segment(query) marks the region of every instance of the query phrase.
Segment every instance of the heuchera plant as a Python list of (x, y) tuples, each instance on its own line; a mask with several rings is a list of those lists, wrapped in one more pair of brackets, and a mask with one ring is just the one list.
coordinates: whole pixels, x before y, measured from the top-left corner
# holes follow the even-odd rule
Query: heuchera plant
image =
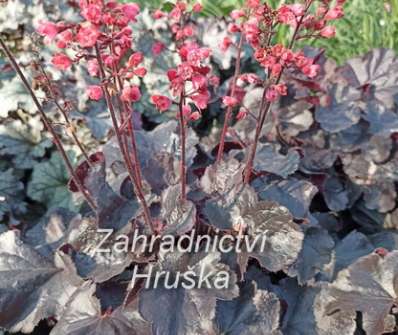
[[(78, 214), (62, 209), (50, 211), (39, 224), (19, 234), (15, 228), (0, 234), (0, 271), (7, 274), (0, 281), (0, 326), (13, 332), (31, 332), (43, 318), (53, 325), (52, 334), (165, 334), (170, 335), (249, 334), (352, 334), (363, 329), (371, 335), (394, 330), (395, 321), (390, 312), (397, 304), (396, 287), (398, 253), (388, 251), (395, 242), (383, 241), (384, 234), (368, 237), (355, 231), (339, 239), (335, 213), (351, 208), (364, 195), (366, 206), (351, 212), (358, 218), (369, 217), (370, 208), (386, 214), (394, 210), (395, 157), (392, 153), (392, 134), (398, 131), (398, 121), (390, 110), (394, 104), (391, 92), (396, 89), (398, 80), (385, 81), (382, 63), (397, 65), (398, 61), (387, 51), (379, 50), (342, 68), (330, 65), (321, 51), (300, 47), (309, 40), (331, 38), (335, 35), (334, 21), (343, 17), (344, 0), (304, 0), (274, 8), (259, 0), (248, 0), (226, 20), (226, 31), (217, 51), (200, 38), (203, 24), (201, 3), (177, 1), (167, 10), (155, 10), (150, 17), (162, 23), (161, 30), (171, 36), (171, 44), (157, 39), (150, 47), (153, 58), (166, 54), (170, 61), (163, 73), (168, 79), (167, 91), (152, 92), (148, 99), (161, 115), (170, 114), (173, 120), (148, 131), (141, 129), (137, 121), (137, 106), (146, 96), (145, 78), (153, 73), (148, 57), (138, 50), (134, 28), (140, 14), (139, 5), (108, 0), (80, 0), (77, 6), (81, 21), (42, 21), (36, 32), (53, 51), (48, 65), (39, 57), (32, 65), (35, 80), (31, 83), (5, 42), (0, 38), (0, 46), (31, 96), (43, 122), (68, 170), (70, 192), (82, 194), (87, 204)], [(106, 103), (113, 129), (103, 145), (90, 152), (79, 136), (68, 105), (59, 101), (61, 87), (56, 86), (46, 65), (63, 72), (82, 66), (92, 82), (84, 90), (92, 104)], [(214, 240), (229, 235), (236, 241), (263, 239), (264, 248), (242, 246), (240, 252), (201, 251), (196, 253), (163, 252), (160, 244), (139, 253), (116, 249), (121, 246), (118, 234), (162, 237), (171, 234), (180, 241), (193, 231), (198, 236)], [(223, 290), (144, 288), (141, 281), (128, 285), (134, 271), (151, 267), (176, 274), (181, 271), (193, 272), (196, 281), (201, 275), (199, 269), (224, 270), (231, 274), (230, 288)], [(65, 147), (58, 124), (50, 118), (36, 92), (36, 85), (44, 90), (47, 100), (55, 106), (71, 140), (80, 151), (82, 160), (75, 166)], [(200, 142), (194, 128), (215, 105), (223, 121), (220, 129)], [(233, 77), (227, 81), (214, 64), (213, 53), (234, 52)], [(318, 189), (331, 213), (309, 209)], [(289, 33), (290, 44), (279, 45), (277, 35)], [(100, 241), (111, 252), (97, 255), (94, 250)], [(98, 229), (112, 229), (105, 243)], [(260, 92), (258, 101), (249, 104), (253, 92)], [(356, 310), (362, 313), (362, 322), (356, 322)], [(15, 176), (7, 172), (6, 177), (16, 184)], [(377, 84), (374, 91), (369, 87), (374, 80)], [(312, 112), (318, 123), (313, 128)], [(366, 149), (371, 152), (371, 158), (365, 157)], [(349, 178), (341, 179), (342, 169)]]

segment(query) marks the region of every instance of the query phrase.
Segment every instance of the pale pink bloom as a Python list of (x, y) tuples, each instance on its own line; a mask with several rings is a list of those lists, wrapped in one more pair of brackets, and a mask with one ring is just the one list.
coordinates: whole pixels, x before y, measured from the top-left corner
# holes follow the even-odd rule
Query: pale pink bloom
[(238, 100), (234, 97), (230, 96), (227, 96), (223, 97), (223, 103), (225, 106), (232, 107), (236, 106), (238, 104)]
[(191, 115), (192, 111), (190, 106), (188, 105), (184, 105), (182, 108), (182, 112), (184, 117), (189, 117)]
[(144, 57), (142, 53), (140, 52), (134, 52), (129, 58), (128, 63), (128, 67), (135, 67), (139, 65), (143, 61)]
[(193, 112), (190, 116), (190, 120), (195, 121), (197, 121), (201, 116), (201, 114), (197, 111)]
[(194, 88), (197, 89), (199, 89), (203, 87), (206, 87), (207, 83), (207, 80), (205, 76), (198, 74), (194, 74), (196, 75), (193, 75), (191, 80)]
[(342, 6), (336, 6), (328, 11), (325, 17), (326, 20), (334, 20), (342, 18), (344, 15), (344, 11)]
[(152, 15), (154, 19), (158, 19), (163, 18), (166, 14), (162, 11), (158, 9), (158, 10), (155, 11)]
[(279, 95), (277, 91), (272, 87), (268, 89), (267, 88), (266, 94), (266, 98), (269, 102), (273, 102), (277, 100)]
[(155, 95), (154, 94), (151, 98), (152, 103), (155, 104), (156, 108), (160, 111), (162, 112), (167, 110), (170, 108), (171, 104), (172, 103), (170, 99), (165, 96)]
[(246, 118), (248, 114), (248, 110), (244, 107), (241, 107), (239, 110), (238, 114), (236, 115), (236, 119), (239, 121), (244, 119)]
[(259, 5), (260, 7), (260, 0), (247, 0), (247, 6), (250, 8), (254, 9), (258, 7)]
[(72, 61), (69, 57), (64, 54), (60, 53), (58, 53), (53, 56), (51, 61), (53, 65), (57, 68), (61, 70), (66, 70), (72, 65)]
[(202, 11), (203, 7), (200, 3), (195, 3), (193, 6), (192, 10), (194, 11), (192, 12), (198, 13)]
[(41, 36), (45, 36), (49, 41), (53, 40), (58, 33), (58, 28), (56, 24), (52, 22), (48, 21), (41, 21), (37, 29), (37, 31)]
[(155, 42), (152, 46), (152, 53), (156, 56), (160, 55), (165, 49), (167, 47), (161, 42)]
[(100, 34), (96, 27), (95, 28), (92, 24), (87, 26), (81, 26), (76, 37), (76, 39), (79, 44), (82, 48), (91, 47), (95, 45)]
[(223, 40), (220, 46), (220, 49), (225, 52), (226, 51), (228, 50), (231, 45), (232, 43), (233, 45), (233, 43), (230, 37), (226, 36)]
[(288, 95), (287, 94), (287, 86), (284, 84), (277, 84), (279, 85), (274, 85), (273, 88), (277, 91), (279, 95), (284, 96)]
[(97, 85), (92, 85), (87, 88), (87, 95), (88, 95), (90, 99), (95, 100), (97, 101), (101, 99), (103, 95), (103, 91), (101, 87)]
[(134, 3), (128, 3), (130, 4), (125, 4), (122, 6), (122, 10), (123, 14), (127, 17), (129, 21), (135, 22), (136, 21), (136, 17), (139, 13), (140, 12), (140, 8), (138, 4)]
[(128, 102), (135, 102), (141, 99), (141, 94), (140, 90), (138, 86), (125, 86), (122, 91), (121, 98), (123, 101)]
[(216, 87), (220, 85), (220, 79), (219, 77), (215, 75), (211, 75), (209, 78), (209, 81), (210, 85), (214, 86)]
[(304, 66), (301, 70), (307, 77), (312, 78), (316, 77), (318, 75), (320, 68), (320, 66), (316, 64), (314, 65)]
[(139, 68), (138, 68), (134, 70), (134, 74), (138, 76), (139, 77), (144, 77), (147, 73), (147, 72), (146, 68), (142, 67), (141, 67)]
[(97, 60), (96, 59), (92, 59), (88, 61), (87, 69), (90, 75), (95, 77), (96, 76), (98, 75), (99, 71), (99, 65)]
[(331, 38), (335, 36), (336, 34), (336, 28), (333, 26), (327, 26), (321, 30), (320, 35), (325, 38)]
[(99, 5), (93, 4), (89, 4), (89, 5), (84, 7), (81, 12), (83, 17), (87, 20), (93, 23), (98, 24), (100, 23), (101, 19), (101, 12), (102, 14), (101, 8)]
[(65, 30), (57, 35), (56, 40), (57, 38), (56, 46), (59, 48), (66, 48), (73, 39), (73, 35), (72, 31), (68, 29), (69, 30)]
[(196, 106), (200, 109), (204, 109), (207, 107), (210, 97), (209, 93), (207, 91), (202, 93), (201, 93), (191, 96), (191, 98), (194, 102)]
[(235, 19), (235, 20), (245, 16), (245, 14), (244, 10), (240, 9), (235, 9), (237, 10), (233, 10), (230, 15), (231, 15), (232, 18)]

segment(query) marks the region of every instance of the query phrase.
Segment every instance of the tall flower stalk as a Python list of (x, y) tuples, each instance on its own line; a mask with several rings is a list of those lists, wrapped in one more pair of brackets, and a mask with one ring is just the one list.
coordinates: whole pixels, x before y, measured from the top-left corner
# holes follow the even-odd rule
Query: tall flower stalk
[(35, 94), (30, 84), (23, 73), (14, 56), (8, 48), (3, 40), (0, 37), (0, 46), (9, 60), (13, 68), (21, 80), (26, 89), (29, 93), (35, 105), (39, 112), (42, 121), (44, 125), (46, 130), (51, 134), (54, 142), (63, 160), (68, 171), (70, 176), (76, 185), (78, 189), (82, 194), (85, 198), (87, 202), (95, 213), (97, 209), (95, 202), (91, 196), (89, 192), (84, 186), (75, 172), (72, 164), (64, 148), (62, 143), (51, 122), (46, 115), (41, 104)]

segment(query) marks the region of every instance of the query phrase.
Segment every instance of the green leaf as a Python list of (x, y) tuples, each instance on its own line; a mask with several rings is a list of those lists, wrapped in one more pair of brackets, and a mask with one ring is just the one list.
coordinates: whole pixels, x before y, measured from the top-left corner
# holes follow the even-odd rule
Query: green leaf
[[(55, 207), (61, 207), (73, 210), (76, 210), (78, 206), (78, 200), (73, 198), (67, 187), (69, 179), (66, 167), (59, 154), (55, 152), (48, 161), (40, 163), (35, 165), (31, 179), (29, 183), (27, 192), (28, 196), (34, 200), (44, 203), (48, 208)], [(73, 155), (69, 153), (69, 157), (73, 160)]]
[(0, 219), (2, 219), (4, 215), (8, 213), (15, 214), (22, 213), (26, 211), (26, 204), (22, 200), (22, 192), (24, 188), (23, 183), (19, 181), (17, 177), (14, 174), (12, 169), (7, 169), (9, 170), (0, 173)]
[(44, 156), (46, 149), (52, 146), (51, 140), (42, 137), (43, 126), (39, 117), (31, 117), (26, 124), (19, 120), (14, 120), (6, 124), (0, 125), (0, 155), (12, 155), (12, 164), (20, 169), (30, 169), (37, 163), (36, 159)]

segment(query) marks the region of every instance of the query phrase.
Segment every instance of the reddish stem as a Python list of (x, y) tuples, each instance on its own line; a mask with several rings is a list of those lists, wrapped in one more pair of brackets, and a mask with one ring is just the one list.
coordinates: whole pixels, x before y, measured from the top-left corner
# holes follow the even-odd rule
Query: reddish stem
[[(218, 152), (216, 162), (217, 166), (221, 160), (223, 156), (225, 144), (225, 138), (228, 130), (233, 108), (232, 106), (229, 106), (226, 111), (224, 123), (221, 135)], [(242, 32), (241, 34), (238, 46), (236, 62), (235, 63), (235, 71), (234, 76), (232, 80), (231, 96), (234, 97), (236, 89), (238, 76), (240, 75), (240, 72), (242, 47), (244, 39), (244, 35)]]
[(96, 55), (99, 66), (101, 79), (104, 83), (102, 88), (103, 90), (107, 106), (111, 116), (111, 118), (118, 143), (125, 165), (126, 169), (128, 172), (130, 179), (134, 186), (135, 192), (140, 201), (141, 205), (143, 209), (145, 221), (152, 231), (152, 232), (156, 232), (155, 231), (151, 217), (149, 208), (145, 199), (144, 193), (141, 186), (140, 188), (141, 183), (137, 181), (136, 174), (133, 168), (133, 164), (128, 153), (126, 145), (124, 143), (122, 135), (120, 132), (116, 115), (107, 86), (105, 83), (106, 77), (104, 66), (102, 61), (98, 45), (97, 43), (95, 47), (96, 51)]
[(64, 161), (68, 171), (71, 177), (91, 208), (96, 212), (97, 208), (95, 203), (88, 191), (85, 188), (76, 174), (72, 165), (61, 142), (50, 121), (47, 117), (43, 109), (31, 87), (28, 81), (16, 61), (14, 56), (0, 37), (0, 45), (3, 50), (10, 61), (12, 66), (17, 73), (24, 85), (27, 90), (31, 96), (39, 112), (42, 121), (47, 131), (49, 131), (53, 138), (53, 140)]
[(63, 116), (66, 123), (69, 129), (71, 135), (75, 143), (79, 148), (81, 152), (85, 158), (89, 166), (92, 167), (92, 164), (89, 157), (80, 141), (77, 136), (73, 126), (64, 108), (59, 104), (52, 86), (52, 83), (45, 70), (41, 64), (39, 64), (42, 73), (45, 78), (50, 95), (51, 98), (54, 103)]
[[(271, 107), (272, 103), (268, 101), (265, 104), (266, 94), (268, 87), (267, 85), (264, 89), (259, 115), (259, 121), (257, 122), (255, 136), (254, 141), (252, 145), (244, 172), (244, 183), (247, 184), (250, 182), (250, 178), (252, 173), (256, 152), (259, 140), (264, 124), (267, 115)], [(307, 5), (303, 15), (298, 22), (291, 40), (288, 47), (290, 49), (292, 49), (296, 40), (302, 24), (304, 18), (313, 1), (314, 0), (310, 0)], [(275, 85), (279, 84), (283, 74), (285, 67), (283, 67), (278, 77), (274, 83)]]
[(180, 96), (179, 109), (180, 136), (181, 144), (181, 150), (180, 171), (181, 193), (181, 199), (182, 203), (185, 203), (186, 199), (186, 123), (184, 117), (183, 111), (184, 103), (184, 92), (183, 90)]

